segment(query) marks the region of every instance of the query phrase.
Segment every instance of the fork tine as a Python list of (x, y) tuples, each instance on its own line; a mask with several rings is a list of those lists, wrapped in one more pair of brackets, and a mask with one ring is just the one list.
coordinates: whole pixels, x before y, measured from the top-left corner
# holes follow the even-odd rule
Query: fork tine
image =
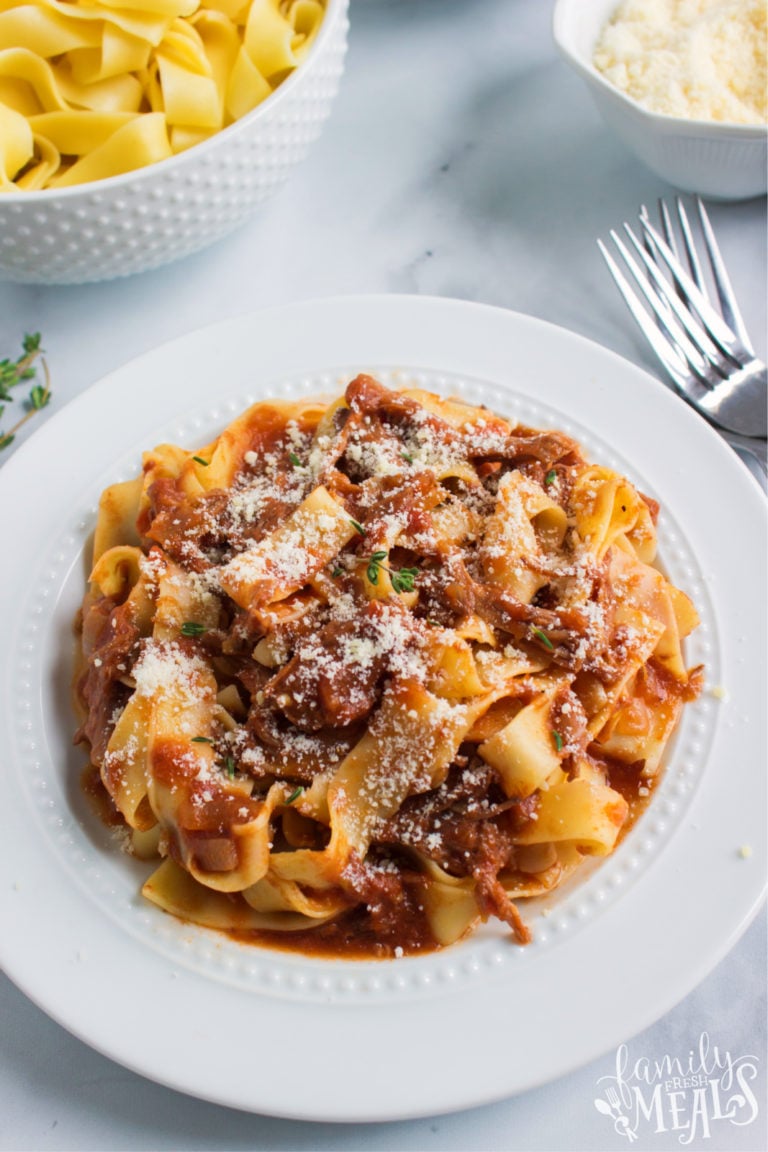
[(679, 256), (674, 231), (672, 227), (671, 219), (667, 205), (663, 199), (659, 199), (658, 204), (663, 233), (666, 241), (675, 258), (679, 260)]
[(694, 243), (689, 221), (682, 199), (678, 196), (676, 202), (683, 243), (692, 277), (703, 296), (709, 298), (696, 248)]
[[(643, 233), (643, 241), (647, 251), (653, 257), (654, 254), (653, 249), (653, 243), (650, 237), (645, 233)], [(646, 205), (643, 203), (640, 207), (639, 215), (641, 220), (645, 217), (648, 217), (648, 213)]]
[(750, 354), (755, 354), (735, 296), (707, 211), (701, 198), (697, 197), (696, 202), (703, 235), (723, 318)]
[[(642, 243), (626, 223), (627, 236), (645, 268), (640, 266), (614, 230), (609, 233), (630, 274), (629, 280), (601, 239), (597, 242), (608, 269), (633, 317), (680, 394), (693, 405), (697, 412), (731, 438), (735, 436), (751, 445), (765, 439), (768, 395), (768, 371), (765, 365), (746, 349), (679, 262), (668, 244), (653, 225), (644, 207), (641, 212)], [(671, 222), (667, 211), (667, 226), (671, 235)], [(734, 364), (731, 369), (725, 361), (724, 355)]]
[(662, 334), (642, 306), (638, 297), (603, 242), (598, 239), (598, 247), (620, 292), (635, 320), (659, 359), (678, 387), (684, 394), (687, 377), (687, 367), (678, 350)]
[[(670, 250), (673, 254), (676, 260), (680, 261), (679, 249), (668, 206), (663, 198), (659, 198), (657, 203), (662, 233)], [(656, 264), (660, 266), (659, 252), (648, 230), (644, 228), (643, 233), (645, 245)], [(687, 306), (688, 302), (678, 282), (674, 281), (675, 291), (678, 296)], [(641, 204), (640, 216), (641, 222), (650, 222), (650, 216), (645, 206)]]
[[(659, 255), (651, 235), (643, 228), (642, 233), (643, 245), (651, 260), (659, 267)], [(646, 220), (650, 220), (648, 210), (645, 204), (641, 204), (639, 215), (641, 223)], [(658, 202), (663, 205), (663, 200)], [(672, 240), (674, 245), (674, 236)]]
[[(644, 249), (657, 268), (661, 268), (661, 259), (652, 237), (644, 228), (642, 234), (643, 245)], [(641, 204), (640, 209), (640, 221), (646, 220), (650, 220), (648, 210), (645, 204)], [(671, 311), (666, 303), (666, 296), (665, 299), (665, 306), (667, 310), (667, 317)], [(663, 201), (660, 200), (658, 204), (663, 205)], [(663, 320), (659, 322), (663, 328)], [(674, 236), (672, 240), (674, 244)], [(625, 228), (627, 227), (625, 222)]]
[(719, 314), (702, 294), (692, 279), (685, 271), (663, 238), (647, 218), (641, 218), (641, 225), (652, 237), (659, 252), (687, 301), (695, 308), (709, 336), (728, 357), (732, 359), (737, 366), (741, 366), (740, 361), (753, 359), (748, 350), (744, 347)]
[[(623, 227), (641, 259), (659, 294), (659, 306), (666, 305), (662, 311), (646, 291), (644, 283), (640, 279), (640, 269), (628, 263), (643, 293), (659, 319), (660, 324), (679, 345), (679, 349), (699, 374), (707, 370), (702, 354), (723, 377), (722, 358), (718, 350), (694, 316), (683, 304), (659, 270), (655, 262), (647, 253), (627, 223)], [(678, 331), (670, 312), (674, 315), (691, 341)], [(628, 254), (620, 248), (626, 261)]]

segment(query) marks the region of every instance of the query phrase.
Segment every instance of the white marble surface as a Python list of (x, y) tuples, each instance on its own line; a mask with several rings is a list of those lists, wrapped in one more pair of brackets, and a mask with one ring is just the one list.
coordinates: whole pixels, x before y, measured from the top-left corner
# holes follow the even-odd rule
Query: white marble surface
[[(289, 187), (247, 226), (206, 252), (143, 277), (85, 287), (53, 289), (0, 284), (0, 356), (13, 353), (24, 331), (41, 330), (53, 375), (54, 400), (31, 429), (102, 375), (162, 341), (230, 315), (313, 296), (368, 292), (410, 292), (462, 297), (529, 312), (583, 334), (656, 371), (601, 264), (594, 239), (670, 190), (606, 133), (585, 89), (557, 57), (550, 38), (551, 3), (546, 0), (352, 0), (350, 56), (340, 96), (327, 131)], [(618, 1148), (624, 1141), (594, 1106), (597, 1077), (611, 1073), (615, 1053), (541, 1089), (495, 1105), (431, 1120), (363, 1126), (311, 1125), (242, 1114), (186, 1098), (124, 1070), (67, 1035), (0, 976), (0, 1148), (7, 1150), (166, 1149), (402, 1149), (473, 1152)], [(685, 1130), (658, 1132), (649, 1121), (634, 1149), (684, 1148), (755, 1151), (768, 1146), (766, 1083), (766, 934), (764, 913), (719, 967), (673, 1011), (629, 1044), (633, 1058), (686, 1057), (704, 1032), (735, 1058), (750, 1053), (758, 1059), (758, 1113), (742, 1128), (722, 1119), (684, 1145)], [(766, 356), (766, 205), (759, 201), (712, 206), (712, 218), (759, 355)]]

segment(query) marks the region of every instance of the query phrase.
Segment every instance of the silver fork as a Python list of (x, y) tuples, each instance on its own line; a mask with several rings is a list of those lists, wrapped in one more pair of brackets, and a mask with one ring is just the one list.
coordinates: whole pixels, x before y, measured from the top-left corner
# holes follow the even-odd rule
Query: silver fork
[(663, 200), (660, 204), (663, 235), (653, 226), (643, 206), (640, 216), (642, 242), (627, 223), (623, 224), (629, 243), (629, 248), (614, 229), (609, 233), (635, 284), (651, 310), (651, 315), (604, 243), (598, 239), (599, 248), (628, 307), (679, 392), (721, 432), (765, 488), (766, 484), (766, 403), (768, 376), (765, 365), (756, 357), (745, 328), (706, 210), (700, 199), (696, 200), (703, 238), (721, 311), (716, 309), (710, 299), (683, 200), (677, 198), (677, 212), (682, 242), (690, 272), (686, 271), (678, 255), (670, 214)]

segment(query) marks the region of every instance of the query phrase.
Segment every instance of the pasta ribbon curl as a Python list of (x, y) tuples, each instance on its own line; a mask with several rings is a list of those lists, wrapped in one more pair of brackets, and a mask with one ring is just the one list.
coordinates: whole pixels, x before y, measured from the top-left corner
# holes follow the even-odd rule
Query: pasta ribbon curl
[[(201, 925), (283, 942), (287, 933), (296, 948), (383, 955), (450, 945), (485, 920), (497, 918), (524, 944), (532, 937), (515, 902), (550, 895), (589, 857), (609, 856), (649, 797), (683, 707), (701, 688), (701, 669), (686, 666), (686, 639), (699, 622), (693, 603), (654, 563), (658, 506), (616, 471), (587, 462), (569, 436), (517, 426), (485, 410), (416, 389), (394, 391), (360, 374), (337, 400), (260, 401), (197, 450), (164, 443), (145, 453), (140, 477), (108, 487), (100, 499), (92, 572), (81, 615), (82, 666), (76, 689), (86, 717), (77, 738), (90, 744), (91, 763), (139, 858), (162, 857), (142, 891), (158, 907)], [(230, 38), (227, 21), (269, 12), (268, 27), (279, 27), (289, 8), (266, 1), (245, 11), (233, 0), (209, 0), (186, 29), (175, 14), (158, 42), (167, 62), (194, 70), (211, 110), (227, 104), (227, 67), (249, 49)], [(296, 49), (286, 30), (272, 58), (258, 60), (271, 79)], [(60, 147), (71, 128), (52, 110), (39, 115)], [(295, 31), (311, 23), (313, 4), (294, 5)], [(115, 139), (108, 135), (82, 163)]]
[(89, 183), (138, 169), (174, 155), (230, 125), (264, 101), (305, 59), (325, 17), (325, 0), (0, 0), (0, 192), (35, 191)]

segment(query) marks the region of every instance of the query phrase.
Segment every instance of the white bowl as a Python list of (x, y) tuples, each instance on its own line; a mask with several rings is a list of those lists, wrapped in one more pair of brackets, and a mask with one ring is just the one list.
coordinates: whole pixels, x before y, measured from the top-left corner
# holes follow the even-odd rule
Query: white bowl
[(71, 284), (108, 279), (149, 270), (203, 248), (234, 229), (283, 184), (293, 167), (302, 160), (327, 119), (343, 70), (347, 41), (349, 0), (329, 0), (323, 23), (307, 59), (276, 91), (250, 113), (206, 141), (168, 159), (116, 177), (58, 190), (0, 193), (0, 278), (26, 283)]
[(557, 0), (553, 20), (554, 39), (563, 56), (586, 81), (605, 120), (630, 149), (652, 170), (678, 188), (720, 199), (744, 199), (765, 193), (768, 183), (768, 131), (766, 127), (691, 120), (650, 112), (611, 84), (592, 64), (594, 46), (602, 29), (620, 0)]

